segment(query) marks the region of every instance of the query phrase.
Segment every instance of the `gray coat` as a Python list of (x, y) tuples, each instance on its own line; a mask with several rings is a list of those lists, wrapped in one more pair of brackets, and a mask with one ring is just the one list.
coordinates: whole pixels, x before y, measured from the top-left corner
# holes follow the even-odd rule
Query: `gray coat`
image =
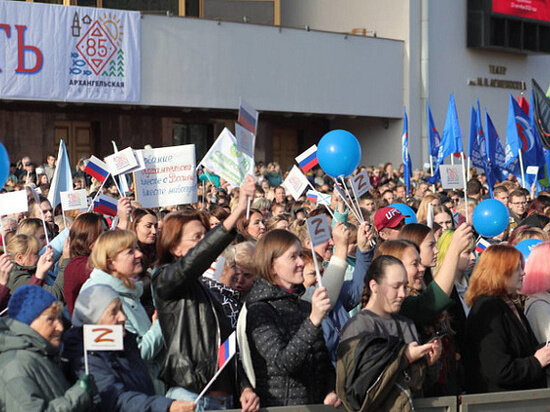
[(70, 386), (57, 363), (58, 350), (27, 325), (21, 322), (7, 318), (0, 318), (0, 325), (0, 389), (0, 411), (85, 411), (92, 405), (92, 400), (85, 390), (77, 384)]

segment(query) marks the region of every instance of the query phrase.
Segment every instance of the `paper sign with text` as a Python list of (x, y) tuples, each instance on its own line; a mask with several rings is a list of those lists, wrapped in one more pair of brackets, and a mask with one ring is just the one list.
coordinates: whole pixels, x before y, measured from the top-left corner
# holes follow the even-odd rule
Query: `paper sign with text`
[(112, 175), (116, 175), (134, 170), (138, 167), (138, 162), (135, 156), (133, 149), (129, 147), (125, 149), (104, 158), (104, 160), (112, 174)]
[(27, 190), (19, 190), (21, 191), (16, 191), (0, 194), (0, 216), (3, 216), (15, 213), (28, 212), (27, 194)]
[(441, 182), (444, 189), (459, 189), (464, 188), (464, 180), (461, 165), (440, 165)]
[(135, 184), (136, 198), (143, 208), (150, 208), (195, 203), (197, 199), (195, 168), (195, 145), (184, 145), (142, 150), (145, 165), (145, 169), (135, 172)]
[(289, 194), (296, 200), (300, 197), (308, 185), (308, 180), (298, 167), (293, 166), (287, 177), (282, 185)]
[(363, 171), (350, 178), (351, 182), (357, 197), (361, 196), (372, 188), (369, 177), (367, 171)]
[(123, 325), (83, 325), (84, 341), (84, 345), (85, 351), (111, 351), (124, 350), (123, 339)]
[(538, 175), (539, 167), (537, 166), (528, 166), (525, 173), (527, 174), (534, 175)]
[(88, 203), (87, 198), (86, 189), (80, 189), (80, 190), (60, 192), (60, 196), (62, 208), (64, 211), (85, 209), (88, 207)]
[(326, 213), (315, 216), (309, 218), (305, 221), (307, 222), (307, 226), (310, 236), (312, 247), (314, 247), (327, 241), (331, 238), (331, 233)]

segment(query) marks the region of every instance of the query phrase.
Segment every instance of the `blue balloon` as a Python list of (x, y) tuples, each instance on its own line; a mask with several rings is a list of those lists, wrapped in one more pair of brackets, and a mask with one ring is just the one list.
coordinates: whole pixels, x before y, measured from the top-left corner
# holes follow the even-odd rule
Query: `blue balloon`
[(9, 175), (10, 167), (10, 162), (8, 154), (3, 144), (0, 141), (0, 189), (3, 187)]
[(493, 237), (498, 235), (504, 231), (507, 227), (509, 222), (509, 212), (505, 205), (499, 201), (494, 199), (488, 199), (479, 203), (474, 210), (473, 215), (473, 225), (475, 229), (481, 236), (488, 237)]
[(342, 176), (349, 176), (357, 167), (361, 159), (361, 147), (356, 137), (352, 134), (344, 130), (333, 130), (324, 135), (319, 142), (317, 150), (317, 155), (320, 165), (324, 172), (333, 177), (338, 178)]
[(407, 205), (402, 203), (394, 203), (388, 206), (393, 207), (397, 209), (404, 215), (409, 216), (405, 218), (405, 224), (413, 223), (417, 223), (417, 218), (415, 213), (413, 209)]
[(522, 241), (515, 245), (515, 248), (520, 251), (523, 255), (525, 260), (528, 258), (533, 248), (537, 245), (541, 243), (543, 243), (543, 241), (539, 239), (526, 239)]

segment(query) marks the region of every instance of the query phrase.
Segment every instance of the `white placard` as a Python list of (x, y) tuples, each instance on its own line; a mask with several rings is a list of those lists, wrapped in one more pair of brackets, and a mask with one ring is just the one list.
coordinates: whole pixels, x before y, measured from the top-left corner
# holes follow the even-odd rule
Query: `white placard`
[(183, 145), (142, 150), (146, 168), (135, 173), (135, 184), (136, 198), (141, 204), (143, 208), (150, 208), (186, 204), (197, 202), (197, 197), (195, 167), (195, 145)]
[(60, 192), (61, 203), (63, 211), (85, 209), (88, 207), (88, 203), (86, 189), (80, 189), (80, 190)]
[(305, 190), (309, 183), (307, 179), (300, 169), (296, 166), (293, 166), (287, 177), (282, 184), (286, 191), (296, 200), (301, 196), (304, 190)]
[(539, 167), (537, 166), (528, 166), (525, 173), (527, 174), (534, 175), (538, 175)]
[(0, 194), (0, 216), (3, 216), (15, 213), (28, 212), (27, 191), (25, 190), (19, 190), (21, 191), (16, 191)]
[(367, 171), (363, 171), (353, 176), (350, 179), (357, 197), (361, 196), (372, 188), (369, 177)]
[(135, 156), (134, 151), (131, 147), (125, 149), (108, 156), (104, 159), (112, 175), (117, 175), (122, 173), (126, 173), (130, 171), (135, 170), (139, 167), (138, 161)]
[(440, 165), (439, 169), (440, 171), (442, 187), (445, 189), (464, 189), (464, 182), (462, 170), (462, 165)]
[(312, 247), (314, 247), (327, 241), (331, 238), (331, 233), (326, 214), (322, 214), (306, 219), (307, 226), (310, 236)]
[(84, 341), (84, 345), (85, 351), (111, 351), (124, 350), (123, 339), (123, 325), (83, 325)]
[(67, 101), (139, 102), (140, 98), (140, 71), (141, 67), (140, 44), (140, 12), (47, 4), (7, 1), (0, 1), (1, 23), (6, 26), (2, 33), (2, 52), (0, 84), (0, 97), (5, 98), (41, 99)]

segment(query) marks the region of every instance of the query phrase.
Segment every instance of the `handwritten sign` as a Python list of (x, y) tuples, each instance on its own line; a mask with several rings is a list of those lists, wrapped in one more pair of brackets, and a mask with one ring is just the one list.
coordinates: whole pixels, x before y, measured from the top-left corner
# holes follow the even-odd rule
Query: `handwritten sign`
[(0, 194), (0, 216), (2, 216), (17, 213), (26, 212), (28, 211), (27, 194), (26, 190), (19, 190), (21, 191), (16, 191)]
[(110, 351), (123, 350), (123, 325), (83, 325), (84, 339), (84, 343), (85, 351)]
[(439, 171), (440, 169), (442, 187), (446, 189), (457, 189), (464, 188), (464, 180), (462, 171), (460, 165), (440, 165)]
[(197, 201), (196, 179), (195, 172), (195, 145), (185, 145), (141, 150), (146, 168), (135, 173), (135, 182), (136, 198), (141, 204), (143, 208), (150, 208), (193, 203)]
[(327, 241), (331, 238), (331, 233), (330, 228), (328, 222), (327, 215), (322, 214), (306, 219), (307, 226), (311, 241), (312, 247), (314, 247)]
[(357, 197), (361, 196), (372, 188), (368, 174), (365, 170), (350, 178), (350, 180), (355, 192)]
[(88, 202), (86, 194), (86, 189), (80, 189), (80, 190), (60, 192), (60, 196), (62, 208), (64, 211), (86, 209), (88, 206)]

